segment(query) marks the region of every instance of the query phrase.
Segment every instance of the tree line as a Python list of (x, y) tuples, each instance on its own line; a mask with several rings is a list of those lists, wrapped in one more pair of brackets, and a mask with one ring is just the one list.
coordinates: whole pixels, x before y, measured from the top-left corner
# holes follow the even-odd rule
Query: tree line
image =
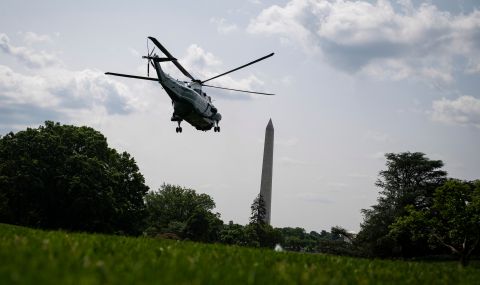
[(127, 235), (140, 235), (244, 246), (272, 248), (278, 244), (288, 251), (316, 252), (357, 256), (391, 258), (408, 258), (450, 254), (456, 256), (464, 266), (473, 255), (477, 255), (480, 236), (480, 182), (448, 178), (441, 160), (430, 160), (422, 153), (386, 153), (386, 170), (380, 171), (376, 185), (381, 189), (376, 205), (362, 211), (364, 218), (360, 232), (354, 235), (339, 226), (319, 232), (307, 232), (302, 228), (274, 228), (264, 222), (265, 212), (264, 202), (260, 194), (252, 203), (250, 221), (245, 225), (222, 221), (219, 213), (213, 212), (216, 203), (209, 195), (198, 193), (194, 190), (175, 185), (165, 184), (155, 191), (149, 189), (134, 159), (127, 152), (119, 153), (108, 146), (106, 138), (99, 132), (91, 128), (71, 126), (47, 121), (44, 125), (0, 137), (0, 222), (46, 229), (57, 229)]
[(198, 193), (194, 190), (175, 185), (165, 184), (155, 191), (149, 189), (134, 159), (127, 152), (119, 153), (108, 146), (106, 138), (99, 132), (89, 127), (78, 127), (47, 121), (44, 125), (15, 133), (11, 132), (0, 138), (0, 222), (44, 229), (57, 229), (127, 235), (145, 235), (158, 237), (259, 247), (272, 247), (286, 241), (285, 248), (291, 250), (304, 250), (312, 248), (316, 240), (334, 239), (338, 237), (323, 232), (319, 235), (315, 232), (307, 233), (302, 229), (275, 229), (263, 222), (265, 211), (263, 201), (259, 196), (252, 205), (252, 214), (249, 224), (244, 226), (231, 222), (224, 224), (219, 213), (214, 213), (215, 203), (210, 196)]
[(472, 255), (480, 253), (478, 247), (480, 239), (480, 180), (466, 181), (447, 177), (447, 172), (441, 169), (444, 165), (441, 160), (431, 160), (422, 153), (405, 152), (397, 154), (389, 153), (385, 154), (387, 170), (381, 170), (376, 184), (381, 190), (376, 204), (369, 209), (362, 210), (364, 218), (360, 231), (354, 240), (357, 248), (361, 251), (363, 255), (377, 257), (399, 257), (408, 258), (422, 256), (449, 254), (457, 258), (465, 266)]

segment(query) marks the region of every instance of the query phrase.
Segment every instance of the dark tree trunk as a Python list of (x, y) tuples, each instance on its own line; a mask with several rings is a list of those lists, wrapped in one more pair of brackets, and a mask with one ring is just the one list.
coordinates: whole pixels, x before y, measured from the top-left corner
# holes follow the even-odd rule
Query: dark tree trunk
[(463, 252), (460, 255), (460, 257), (459, 261), (462, 267), (466, 267), (469, 263), (469, 256)]

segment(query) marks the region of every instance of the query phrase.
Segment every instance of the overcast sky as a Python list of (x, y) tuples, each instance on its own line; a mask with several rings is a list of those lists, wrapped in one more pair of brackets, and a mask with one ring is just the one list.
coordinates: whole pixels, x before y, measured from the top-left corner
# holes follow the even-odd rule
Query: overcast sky
[[(133, 155), (151, 189), (157, 189), (163, 182), (181, 185), (212, 196), (225, 222), (248, 223), (251, 202), (259, 192), (264, 133), (267, 122), (272, 117), (275, 131), (272, 219), (273, 226), (298, 226), (317, 231), (339, 225), (357, 232), (362, 218), (360, 210), (375, 204), (378, 191), (374, 184), (379, 171), (385, 168), (384, 152), (423, 151), (429, 158), (443, 160), (450, 177), (465, 179), (480, 179), (480, 2), (472, 0), (412, 1), (407, 0), (351, 1), (302, 0), (270, 1), (37, 1), (1, 0), (0, 5), (0, 135), (40, 125), (47, 119), (67, 124), (91, 126), (106, 135), (110, 146)], [(103, 76), (105, 71), (146, 75), (146, 62), (140, 58), (146, 53), (146, 36), (155, 36), (196, 78), (206, 78), (273, 52), (275, 56), (233, 74), (211, 81), (215, 85), (277, 93), (275, 97), (226, 92), (214, 89), (206, 90), (223, 116), (221, 133), (200, 132), (184, 122), (182, 135), (175, 132), (176, 125), (170, 121), (172, 107), (169, 98), (157, 83)], [(165, 63), (166, 70), (181, 79), (186, 79), (169, 63)]]

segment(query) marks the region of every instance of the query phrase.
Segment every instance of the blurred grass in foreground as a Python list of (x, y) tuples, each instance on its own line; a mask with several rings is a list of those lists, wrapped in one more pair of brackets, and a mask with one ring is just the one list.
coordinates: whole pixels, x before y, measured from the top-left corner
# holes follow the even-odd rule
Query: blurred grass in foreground
[(34, 230), (22, 227), (0, 224), (0, 284), (229, 284), (420, 284), (479, 284), (480, 276), (480, 264), (476, 261), (466, 268), (460, 268), (456, 262), (413, 262), (363, 259), (314, 254), (289, 253), (232, 246), (205, 244), (146, 238), (136, 238), (106, 235)]

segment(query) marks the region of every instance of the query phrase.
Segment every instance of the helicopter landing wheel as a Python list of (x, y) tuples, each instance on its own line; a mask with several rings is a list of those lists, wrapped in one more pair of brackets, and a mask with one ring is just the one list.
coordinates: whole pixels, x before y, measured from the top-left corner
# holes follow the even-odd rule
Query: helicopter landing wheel
[(215, 120), (214, 132), (220, 132), (220, 126), (217, 124), (220, 122), (216, 121)]
[(182, 127), (180, 126), (181, 122), (181, 120), (179, 120), (178, 122), (177, 120), (178, 126), (176, 129), (177, 134), (178, 133), (182, 133)]

